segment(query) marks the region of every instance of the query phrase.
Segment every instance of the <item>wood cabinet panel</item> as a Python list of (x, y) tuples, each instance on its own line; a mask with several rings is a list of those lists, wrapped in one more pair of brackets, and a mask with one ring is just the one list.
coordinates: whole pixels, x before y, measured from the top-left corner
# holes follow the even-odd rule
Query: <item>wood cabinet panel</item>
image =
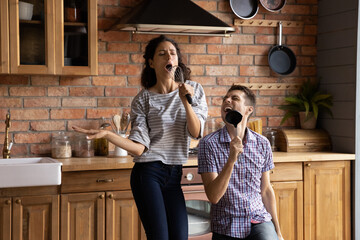
[(108, 240), (136, 240), (140, 239), (141, 233), (141, 222), (139, 218), (135, 202), (132, 195), (131, 191), (118, 191), (116, 192), (107, 192), (106, 205), (106, 223), (107, 221), (106, 238)]
[(46, 239), (59, 240), (59, 195), (49, 195), (47, 196), (38, 196), (16, 197), (13, 198), (13, 217), (12, 221), (13, 223), (13, 239), (22, 240), (48, 240)]
[(304, 237), (308, 240), (330, 239), (343, 240), (351, 239), (351, 222), (350, 209), (351, 205), (350, 196), (350, 161), (330, 161), (328, 162), (319, 162), (305, 163), (304, 172), (304, 222), (305, 232)]
[(295, 182), (278, 182), (272, 183), (275, 192), (277, 212), (278, 217), (281, 231), (284, 239), (289, 240), (299, 240), (303, 239), (303, 182), (299, 181)]
[(81, 192), (100, 191), (125, 190), (130, 190), (130, 179), (131, 169), (125, 170), (107, 170), (95, 171), (73, 172), (62, 172), (62, 178), (61, 193)]
[(61, 195), (61, 240), (75, 240), (90, 239), (105, 240), (105, 192), (96, 192), (94, 193), (64, 194)]
[(0, 73), (9, 73), (9, 44), (9, 38), (8, 40), (9, 32), (9, 25), (8, 2), (7, 0), (3, 0), (1, 1), (0, 2)]
[(303, 167), (301, 162), (298, 162), (294, 163), (275, 163), (275, 168), (271, 170), (270, 171), (270, 178), (272, 182), (279, 181), (299, 181), (303, 180)]
[(11, 240), (11, 222), (12, 217), (11, 212), (11, 207), (12, 205), (11, 198), (0, 198), (0, 239), (5, 240)]

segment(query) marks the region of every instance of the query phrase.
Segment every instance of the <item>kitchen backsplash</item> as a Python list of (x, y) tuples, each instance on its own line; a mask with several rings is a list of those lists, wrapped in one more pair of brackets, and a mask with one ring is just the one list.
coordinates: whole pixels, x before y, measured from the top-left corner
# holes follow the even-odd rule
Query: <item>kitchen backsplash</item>
[[(105, 31), (125, 12), (140, 1), (98, 0), (99, 52), (99, 75), (87, 77), (34, 76), (6, 75), (0, 76), (0, 143), (1, 150), (4, 137), (6, 112), (10, 111), (12, 120), (9, 137), (14, 141), (12, 156), (51, 156), (51, 134), (58, 131), (71, 131), (71, 126), (98, 127), (102, 116), (108, 118), (129, 109), (132, 99), (140, 90), (140, 76), (143, 60), (142, 56), (146, 44), (154, 35), (131, 34), (130, 32), (114, 31)], [(256, 19), (299, 21), (304, 25), (300, 27), (283, 27), (283, 42), (294, 51), (297, 59), (297, 66), (294, 72), (285, 76), (278, 75), (269, 68), (267, 57), (270, 48), (278, 43), (278, 30), (273, 27), (236, 27), (236, 32), (231, 37), (169, 36), (179, 43), (186, 62), (192, 70), (192, 80), (201, 83), (205, 90), (209, 107), (209, 115), (218, 119), (222, 97), (232, 83), (298, 83), (316, 77), (316, 68), (317, 0), (289, 0), (280, 12), (274, 13), (267, 11), (260, 5)], [(293, 90), (282, 90), (255, 90), (258, 101), (255, 117), (262, 119), (264, 127), (279, 127), (283, 112), (277, 107), (284, 103), (284, 96)], [(228, 0), (219, 0), (199, 1), (195, 0), (196, 3), (230, 25), (234, 25), (235, 14), (231, 10)], [(297, 126), (294, 118), (282, 125), (286, 127)]]

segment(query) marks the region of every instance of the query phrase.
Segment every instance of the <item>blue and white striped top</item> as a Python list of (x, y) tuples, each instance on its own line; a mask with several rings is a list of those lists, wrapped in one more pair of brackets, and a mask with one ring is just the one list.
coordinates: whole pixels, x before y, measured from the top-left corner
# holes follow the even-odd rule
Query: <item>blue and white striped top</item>
[[(178, 89), (167, 94), (159, 94), (143, 89), (133, 100), (131, 106), (131, 129), (129, 139), (144, 145), (146, 149), (142, 155), (134, 158), (134, 162), (145, 162), (160, 161), (166, 164), (178, 165), (186, 163), (188, 156), (188, 150), (190, 142), (189, 133), (187, 129), (186, 112), (180, 98)], [(192, 108), (199, 119), (201, 124), (201, 137), (202, 135), (208, 111), (204, 90), (200, 84), (192, 81), (185, 82), (194, 88), (194, 92)]]

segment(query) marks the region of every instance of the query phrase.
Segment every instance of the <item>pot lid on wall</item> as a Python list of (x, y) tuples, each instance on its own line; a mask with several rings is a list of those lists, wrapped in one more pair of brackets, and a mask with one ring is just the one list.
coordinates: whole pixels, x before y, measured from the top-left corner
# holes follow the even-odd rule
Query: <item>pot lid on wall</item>
[(132, 31), (135, 33), (158, 34), (187, 35), (223, 36), (230, 36), (230, 33), (235, 32), (235, 29), (222, 21), (196, 4), (189, 0), (145, 0), (135, 7), (128, 13), (119, 19), (109, 30), (115, 30)]

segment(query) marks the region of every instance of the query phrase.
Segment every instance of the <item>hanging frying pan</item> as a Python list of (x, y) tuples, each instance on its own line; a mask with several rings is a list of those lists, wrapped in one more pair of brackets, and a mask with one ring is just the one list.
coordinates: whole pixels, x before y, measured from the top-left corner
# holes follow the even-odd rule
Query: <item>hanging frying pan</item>
[(275, 72), (282, 75), (287, 75), (293, 72), (296, 66), (296, 59), (295, 55), (291, 49), (286, 46), (281, 44), (282, 42), (282, 22), (279, 22), (279, 45), (273, 46), (270, 50), (268, 56), (268, 60), (270, 68)]
[(230, 5), (232, 10), (235, 14), (237, 16), (242, 19), (250, 19), (254, 17), (257, 13), (259, 8), (258, 1), (259, 0), (230, 0)]
[(285, 6), (286, 0), (260, 0), (261, 5), (267, 10), (271, 12), (277, 12), (279, 11)]

